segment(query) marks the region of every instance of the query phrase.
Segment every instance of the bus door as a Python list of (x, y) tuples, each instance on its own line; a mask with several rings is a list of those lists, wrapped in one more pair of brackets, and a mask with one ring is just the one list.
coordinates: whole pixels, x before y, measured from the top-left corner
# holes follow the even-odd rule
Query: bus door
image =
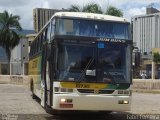
[(44, 85), (45, 93), (44, 92), (45, 96), (44, 97), (45, 105), (51, 106), (52, 105), (53, 89), (53, 83), (51, 78), (50, 77), (51, 66), (50, 68), (51, 61), (50, 58), (51, 46), (47, 44), (45, 44), (43, 48), (42, 57), (42, 77), (43, 75), (42, 79), (44, 79), (41, 81), (44, 81)]

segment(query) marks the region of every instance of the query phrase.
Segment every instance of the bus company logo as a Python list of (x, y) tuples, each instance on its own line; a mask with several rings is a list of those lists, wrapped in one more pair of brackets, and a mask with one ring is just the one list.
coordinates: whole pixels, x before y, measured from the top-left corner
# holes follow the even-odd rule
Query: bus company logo
[(111, 40), (107, 38), (100, 38), (96, 40), (99, 41), (104, 41), (109, 42)]
[(115, 39), (110, 39), (110, 42), (116, 42), (121, 43), (125, 43), (125, 40)]
[(101, 41), (110, 42), (114, 42), (117, 43), (115, 42), (120, 43), (125, 43), (125, 40), (115, 39), (104, 38), (100, 38), (98, 39), (97, 40), (97, 41)]

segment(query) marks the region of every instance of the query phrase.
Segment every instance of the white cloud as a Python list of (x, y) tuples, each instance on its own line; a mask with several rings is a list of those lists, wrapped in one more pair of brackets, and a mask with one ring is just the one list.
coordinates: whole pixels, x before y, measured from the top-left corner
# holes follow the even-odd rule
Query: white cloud
[(70, 5), (78, 5), (82, 7), (88, 3), (92, 3), (93, 2), (99, 4), (102, 8), (105, 11), (108, 5), (112, 5), (118, 8), (122, 9), (122, 10), (124, 13), (124, 17), (129, 19), (129, 21), (131, 17), (135, 15), (145, 14), (145, 7), (151, 3), (151, 2), (156, 3), (154, 2), (160, 3), (160, 0), (0, 0), (0, 12), (3, 12), (1, 11), (6, 10), (16, 15), (19, 15), (21, 18), (20, 22), (21, 22), (23, 28), (26, 29), (33, 29), (33, 9), (36, 8), (43, 8), (60, 9), (65, 8), (65, 9), (70, 7)]
[(131, 19), (131, 17), (138, 15), (142, 15), (146, 14), (146, 7), (141, 7), (143, 8), (130, 8), (126, 13), (125, 11), (124, 17), (130, 21)]
[(7, 10), (8, 12), (13, 14), (14, 15), (19, 15), (21, 19), (20, 18), (20, 22), (21, 24), (23, 29), (32, 29), (33, 31), (33, 9), (39, 7), (44, 7), (42, 6), (47, 4), (41, 4), (45, 1), (43, 0), (38, 0), (38, 3), (37, 0), (13, 0), (15, 1), (11, 0), (1, 0), (0, 3), (0, 12), (4, 12), (2, 11)]
[(21, 6), (23, 6), (27, 4), (29, 4), (28, 0), (1, 0), (0, 2), (0, 6), (7, 7), (15, 7), (23, 5)]
[(129, 10), (128, 13), (133, 16), (138, 15), (140, 15), (145, 14), (146, 10), (146, 7), (141, 7), (143, 8), (134, 8)]

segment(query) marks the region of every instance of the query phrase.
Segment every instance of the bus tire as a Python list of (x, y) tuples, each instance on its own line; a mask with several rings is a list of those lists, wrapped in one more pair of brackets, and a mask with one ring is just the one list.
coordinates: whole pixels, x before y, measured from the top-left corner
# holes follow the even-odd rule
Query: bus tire
[(51, 106), (49, 106), (46, 102), (47, 98), (45, 96), (44, 100), (45, 98), (44, 103), (44, 107), (43, 107), (48, 114), (55, 115), (59, 115), (59, 110), (53, 110), (55, 109), (51, 108)]
[(46, 104), (45, 105), (45, 111), (50, 114), (53, 114), (53, 109), (49, 106)]
[(32, 94), (32, 99), (36, 99), (37, 98), (35, 94), (33, 92)]
[(33, 91), (34, 91), (33, 79), (32, 81), (31, 79), (30, 85), (30, 89), (32, 93), (31, 97), (32, 95), (32, 99), (36, 99), (36, 96)]

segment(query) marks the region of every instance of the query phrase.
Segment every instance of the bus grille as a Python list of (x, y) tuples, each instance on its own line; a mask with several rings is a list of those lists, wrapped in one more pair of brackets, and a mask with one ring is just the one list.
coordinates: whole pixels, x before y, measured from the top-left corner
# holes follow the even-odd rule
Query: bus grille
[(94, 89), (78, 89), (77, 88), (78, 92), (83, 93), (94, 93)]
[(78, 89), (77, 88), (78, 92), (83, 93), (90, 93), (103, 94), (111, 94), (116, 90), (97, 90), (99, 91), (92, 89)]

